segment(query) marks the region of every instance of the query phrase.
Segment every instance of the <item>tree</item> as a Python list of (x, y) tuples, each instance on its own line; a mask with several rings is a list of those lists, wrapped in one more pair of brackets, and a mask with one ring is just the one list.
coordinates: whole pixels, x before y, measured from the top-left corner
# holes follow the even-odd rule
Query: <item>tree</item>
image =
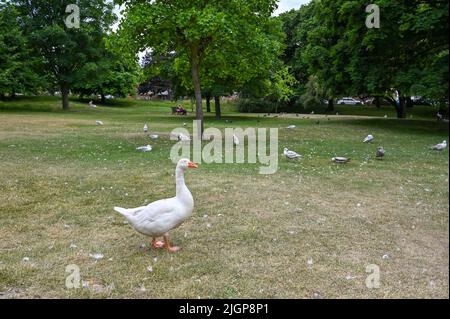
[(65, 23), (65, 18), (70, 14), (66, 12), (66, 7), (74, 1), (68, 0), (64, 1), (56, 0), (45, 1), (41, 0), (12, 0), (19, 13), (21, 24), (31, 46), (43, 59), (46, 66), (46, 73), (61, 89), (63, 109), (69, 109), (69, 93), (73, 84), (83, 80), (81, 69), (88, 63), (96, 62), (101, 59), (101, 50), (99, 50), (103, 45), (103, 37), (115, 19), (112, 12), (113, 4), (99, 0), (78, 0), (77, 3), (80, 10), (80, 28), (69, 28)]
[(12, 96), (19, 92), (24, 93), (36, 91), (40, 87), (45, 87), (45, 79), (40, 79), (36, 73), (37, 68), (39, 67), (40, 59), (32, 55), (25, 37), (17, 21), (18, 14), (14, 7), (10, 4), (0, 4), (0, 97), (8, 94)]
[(422, 91), (442, 100), (448, 100), (448, 41), (443, 35), (448, 33), (448, 2), (440, 1), (425, 1), (421, 0), (409, 1), (388, 0), (378, 1), (381, 15), (381, 28), (367, 28), (365, 23), (367, 2), (363, 0), (347, 1), (341, 0), (335, 1), (323, 0), (314, 2), (314, 18), (317, 25), (309, 35), (307, 48), (303, 54), (304, 61), (308, 62), (310, 74), (316, 75), (320, 86), (334, 95), (362, 95), (385, 96), (395, 107), (399, 118), (406, 117), (406, 105), (414, 93)]
[(136, 51), (151, 48), (157, 54), (163, 54), (174, 51), (181, 55), (187, 55), (191, 75), (191, 79), (196, 101), (196, 118), (201, 121), (201, 132), (203, 132), (203, 117), (201, 83), (201, 68), (207, 56), (216, 56), (224, 48), (232, 49), (238, 51), (245, 51), (251, 44), (254, 56), (267, 54), (267, 44), (272, 41), (271, 35), (261, 32), (265, 25), (272, 20), (271, 14), (276, 7), (276, 0), (231, 0), (227, 1), (211, 0), (186, 1), (182, 0), (174, 0), (170, 1), (156, 0), (151, 2), (130, 0), (124, 0), (119, 2), (126, 5), (125, 18), (119, 29), (125, 43)]
[(118, 54), (103, 48), (103, 54), (101, 58), (98, 62), (93, 62), (85, 64), (79, 71), (80, 77), (84, 80), (75, 82), (73, 86), (73, 91), (79, 93), (86, 95), (97, 94), (101, 96), (101, 102), (105, 104), (105, 95), (110, 95), (123, 97), (135, 92), (138, 81), (139, 73), (139, 66), (134, 59), (130, 60), (123, 56), (119, 56)]

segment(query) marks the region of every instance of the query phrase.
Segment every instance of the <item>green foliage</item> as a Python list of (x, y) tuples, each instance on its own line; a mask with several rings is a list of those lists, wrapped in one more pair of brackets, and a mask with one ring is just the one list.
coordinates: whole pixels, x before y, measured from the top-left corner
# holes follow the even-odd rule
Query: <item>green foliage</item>
[(0, 95), (19, 93), (28, 93), (35, 92), (41, 87), (45, 87), (45, 78), (39, 78), (35, 70), (39, 68), (40, 59), (31, 55), (31, 51), (27, 45), (26, 39), (17, 21), (18, 13), (12, 5), (7, 3), (5, 4), (0, 3)]
[(81, 94), (88, 95), (98, 94), (103, 96), (106, 95), (111, 95), (119, 97), (124, 97), (135, 92), (139, 76), (139, 65), (134, 60), (127, 60), (125, 56), (121, 56), (103, 47), (103, 54), (100, 60), (95, 63), (93, 62), (85, 64), (80, 70), (80, 77), (84, 80), (74, 83), (73, 87), (73, 91)]
[(251, 98), (241, 98), (243, 99), (239, 99), (236, 105), (237, 106), (237, 110), (242, 113), (262, 113), (275, 112), (276, 108), (276, 103), (263, 99)]
[[(62, 94), (67, 96), (68, 91), (73, 84), (83, 81), (86, 73), (82, 70), (85, 65), (99, 61), (102, 57), (103, 38), (115, 18), (112, 12), (113, 4), (99, 0), (81, 0), (77, 1), (80, 11), (80, 28), (66, 28), (65, 19), (68, 15), (65, 11), (67, 5), (73, 1), (52, 0), (48, 1), (36, 0), (14, 0), (10, 2), (17, 8), (20, 18), (20, 22), (30, 44), (35, 52), (41, 56), (45, 64), (44, 73), (61, 87)], [(69, 104), (64, 104), (63, 96), (63, 107), (67, 108)]]
[(181, 80), (181, 84), (189, 91), (194, 90), (196, 99), (197, 118), (202, 118), (201, 97), (201, 86), (210, 92), (225, 93), (241, 87), (257, 78), (268, 77), (271, 66), (281, 52), (282, 46), (280, 39), (282, 35), (280, 25), (271, 15), (276, 5), (276, 0), (232, 0), (226, 1), (212, 0), (187, 1), (181, 0), (166, 1), (158, 0), (150, 2), (126, 0), (119, 3), (126, 5), (124, 21), (120, 24), (119, 33), (123, 46), (135, 52), (151, 47), (155, 56), (165, 56), (170, 52), (175, 52), (174, 69)]
[(300, 100), (301, 104), (306, 108), (313, 108), (318, 106), (322, 104), (322, 100), (326, 99), (327, 98), (327, 94), (326, 93), (320, 85), (318, 81), (316, 76), (310, 76), (310, 77), (305, 87), (306, 88), (305, 92), (301, 95)]
[[(397, 106), (399, 116), (404, 116), (404, 101), (409, 95), (418, 94), (443, 101), (448, 101), (448, 41), (446, 37), (448, 33), (448, 2), (415, 0), (415, 1), (382, 0), (375, 2), (380, 8), (381, 28), (367, 28), (365, 22), (367, 15), (365, 9), (368, 3), (363, 0), (346, 1), (342, 0), (314, 0), (309, 5), (301, 7), (299, 11), (288, 13), (282, 17), (287, 35), (287, 50), (284, 57), (286, 63), (293, 66), (294, 73), (301, 85), (305, 85), (310, 76), (314, 76), (322, 92), (330, 98), (345, 95), (357, 95), (361, 96), (374, 95), (388, 95), (393, 103), (392, 92), (400, 93), (400, 102)], [(307, 103), (317, 100), (311, 92), (317, 91), (311, 82), (303, 99)], [(288, 30), (294, 27), (296, 31)]]

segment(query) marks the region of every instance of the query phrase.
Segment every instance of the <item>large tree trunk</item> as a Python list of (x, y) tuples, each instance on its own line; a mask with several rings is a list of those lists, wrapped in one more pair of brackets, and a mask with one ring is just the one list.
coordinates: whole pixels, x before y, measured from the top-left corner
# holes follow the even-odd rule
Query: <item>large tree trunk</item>
[(203, 134), (204, 129), (203, 116), (202, 102), (201, 89), (199, 73), (199, 50), (198, 45), (192, 45), (191, 48), (191, 66), (192, 78), (195, 96), (196, 112), (196, 120), (200, 120), (201, 126), (198, 137), (201, 141)]
[(220, 101), (220, 96), (214, 96), (215, 112), (216, 118), (219, 119), (221, 118), (221, 114)]
[(381, 108), (380, 97), (378, 96), (375, 97), (375, 102), (376, 108), (379, 108), (377, 109)]
[(401, 92), (399, 90), (398, 93), (398, 100), (396, 104), (397, 117), (400, 118), (406, 118), (406, 107), (405, 98), (401, 96)]
[(62, 101), (63, 110), (68, 110), (69, 108), (69, 84), (67, 83), (61, 83), (61, 87)]
[(328, 105), (326, 111), (327, 112), (333, 112), (334, 110), (334, 101), (331, 97), (331, 99), (328, 99)]
[(206, 95), (206, 112), (209, 113), (211, 112), (211, 107), (210, 103), (211, 99), (211, 96), (208, 92)]
[(404, 103), (406, 103), (406, 107), (408, 108), (412, 108), (413, 106), (414, 105), (410, 96), (409, 96), (405, 98), (406, 102)]

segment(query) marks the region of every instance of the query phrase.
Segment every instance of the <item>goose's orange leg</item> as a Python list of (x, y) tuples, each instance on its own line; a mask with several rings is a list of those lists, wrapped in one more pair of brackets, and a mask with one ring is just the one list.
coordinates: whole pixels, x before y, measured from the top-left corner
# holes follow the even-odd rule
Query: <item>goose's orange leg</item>
[(153, 237), (152, 240), (151, 244), (154, 249), (158, 249), (164, 247), (165, 243), (162, 241), (157, 241), (155, 237)]
[(181, 249), (177, 246), (171, 246), (170, 241), (168, 235), (169, 234), (167, 234), (163, 236), (165, 245), (165, 248), (170, 252), (174, 253)]

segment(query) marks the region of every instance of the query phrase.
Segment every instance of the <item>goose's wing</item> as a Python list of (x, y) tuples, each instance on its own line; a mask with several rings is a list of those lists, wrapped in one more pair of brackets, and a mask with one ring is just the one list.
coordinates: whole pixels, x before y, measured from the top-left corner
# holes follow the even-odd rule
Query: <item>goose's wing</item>
[(135, 215), (139, 221), (153, 222), (163, 217), (163, 216), (173, 214), (176, 209), (177, 205), (174, 204), (173, 198), (168, 199), (164, 199), (153, 202), (146, 206), (142, 209), (136, 212)]

